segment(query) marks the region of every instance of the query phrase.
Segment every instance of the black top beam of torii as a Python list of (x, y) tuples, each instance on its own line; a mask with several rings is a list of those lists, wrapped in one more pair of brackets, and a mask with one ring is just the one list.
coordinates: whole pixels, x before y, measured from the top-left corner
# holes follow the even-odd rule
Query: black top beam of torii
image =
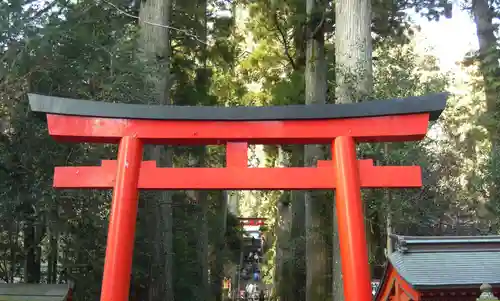
[(83, 100), (33, 94), (29, 94), (30, 107), (34, 111), (52, 114), (112, 118), (133, 119), (166, 120), (217, 121), (257, 121), (292, 120), (311, 120), (369, 117), (430, 113), (430, 120), (437, 120), (445, 107), (448, 93), (437, 93), (421, 96), (416, 96), (404, 98), (397, 98), (380, 101), (370, 101), (348, 104), (325, 104), (303, 105), (270, 106), (258, 107), (243, 106), (231, 107), (201, 106), (151, 105), (138, 104), (110, 103), (101, 101)]

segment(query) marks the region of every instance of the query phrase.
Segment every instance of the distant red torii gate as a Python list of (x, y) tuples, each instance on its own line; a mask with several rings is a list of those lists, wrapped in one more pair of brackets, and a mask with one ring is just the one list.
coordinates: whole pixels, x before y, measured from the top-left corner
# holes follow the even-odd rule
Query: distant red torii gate
[[(86, 167), (55, 167), (54, 188), (88, 188), (113, 189), (113, 194), (101, 296), (101, 301), (128, 301), (139, 189), (156, 190), (181, 190), (185, 189), (208, 190), (288, 190), (335, 189), (345, 298), (349, 301), (368, 301), (372, 299), (363, 211), (360, 188), (421, 187), (421, 169), (417, 166), (374, 166), (372, 160), (356, 160), (356, 142), (382, 142), (419, 140), (426, 136), (429, 121), (438, 118), (446, 104), (446, 93), (395, 100), (363, 102), (355, 104), (259, 107), (234, 107), (230, 108), (171, 106), (155, 106), (109, 103), (69, 99), (29, 94), (32, 111), (47, 113), (49, 135), (62, 142), (91, 142), (119, 144), (118, 160), (104, 160), (100, 166)], [(315, 167), (269, 168), (248, 168), (247, 144), (332, 144), (332, 160), (320, 160)], [(158, 168), (155, 161), (142, 161), (143, 144), (194, 145), (226, 144), (226, 168)]]
[(266, 218), (247, 217), (248, 218), (240, 217), (237, 219), (239, 220), (241, 225), (244, 226), (265, 226), (265, 224)]

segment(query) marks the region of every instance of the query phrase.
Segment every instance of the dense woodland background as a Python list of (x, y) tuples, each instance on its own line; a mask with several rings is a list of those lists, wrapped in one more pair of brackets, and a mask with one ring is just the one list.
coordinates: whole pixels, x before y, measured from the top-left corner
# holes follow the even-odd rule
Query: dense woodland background
[[(480, 51), (463, 58), (460, 74), (445, 74), (439, 69), (436, 58), (416, 50), (418, 29), (406, 15), (410, 10), (434, 20), (450, 16), (452, 3), (446, 0), (376, 0), (372, 1), (330, 0), (72, 0), (1, 0), (0, 5), (0, 108), (1, 119), (0, 148), (0, 279), (6, 282), (55, 283), (70, 279), (76, 282), (75, 301), (97, 300), (99, 294), (111, 193), (107, 191), (55, 191), (50, 186), (55, 165), (90, 165), (116, 156), (116, 147), (107, 145), (54, 143), (48, 135), (44, 118), (28, 111), (27, 92), (112, 102), (221, 106), (329, 103), (341, 103), (417, 95), (445, 91), (452, 92), (447, 110), (423, 142), (360, 145), (359, 156), (374, 159), (381, 164), (424, 166), (424, 189), (364, 191), (371, 262), (375, 278), (379, 277), (386, 253), (390, 251), (387, 233), (415, 235), (478, 235), (499, 233), (500, 136), (499, 65), (496, 34), (499, 2), (484, 0), (456, 0), (453, 4), (469, 12), (477, 27)], [(226, 193), (217, 191), (203, 192), (186, 191), (173, 193), (141, 193), (131, 295), (132, 300), (221, 300), (221, 277), (233, 275), (241, 244), (241, 234), (235, 214), (227, 213)], [(240, 215), (268, 217), (266, 236), (271, 246), (267, 254), (263, 280), (274, 285), (273, 298), (284, 301), (304, 301), (343, 300), (337, 247), (332, 193), (286, 192), (252, 192), (240, 195)], [(144, 158), (158, 160), (162, 166), (223, 166), (224, 148), (212, 146), (200, 148), (148, 147)], [(253, 148), (254, 164), (262, 166), (300, 166), (313, 164), (316, 159), (330, 156), (327, 147), (270, 146)]]

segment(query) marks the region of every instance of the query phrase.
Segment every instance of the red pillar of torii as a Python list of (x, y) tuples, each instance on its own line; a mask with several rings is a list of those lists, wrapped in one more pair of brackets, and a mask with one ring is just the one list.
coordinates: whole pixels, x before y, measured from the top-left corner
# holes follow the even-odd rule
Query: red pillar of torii
[[(421, 169), (417, 166), (374, 166), (372, 160), (357, 160), (356, 155), (356, 142), (382, 142), (420, 140), (426, 135), (429, 121), (438, 118), (446, 104), (446, 93), (411, 98), (337, 105), (326, 105), (218, 108), (214, 107), (150, 106), (144, 105), (118, 104), (60, 98), (29, 94), (32, 111), (46, 113), (50, 135), (60, 142), (91, 142), (119, 144), (118, 160), (104, 160), (100, 166), (86, 167), (55, 167), (54, 188), (86, 188), (113, 189), (113, 194), (101, 296), (101, 301), (127, 301), (129, 293), (139, 189), (160, 190), (292, 190), (335, 189), (345, 299), (349, 301), (368, 301), (372, 299), (364, 220), (360, 188), (375, 188), (421, 187)], [(319, 160), (316, 167), (270, 168), (248, 168), (247, 149), (249, 144), (332, 144), (332, 160)], [(226, 145), (226, 168), (158, 168), (155, 161), (142, 161), (143, 144), (190, 145)]]

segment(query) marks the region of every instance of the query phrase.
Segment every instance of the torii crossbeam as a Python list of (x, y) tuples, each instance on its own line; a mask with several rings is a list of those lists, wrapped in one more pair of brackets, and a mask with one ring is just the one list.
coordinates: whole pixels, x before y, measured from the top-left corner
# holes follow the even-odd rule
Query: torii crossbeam
[[(356, 155), (356, 142), (382, 142), (419, 140), (425, 137), (429, 121), (438, 119), (446, 104), (446, 93), (402, 99), (365, 102), (356, 104), (258, 107), (213, 107), (157, 106), (109, 103), (61, 98), (29, 94), (32, 111), (46, 113), (50, 135), (60, 142), (91, 142), (119, 144), (118, 160), (104, 160), (100, 166), (86, 167), (55, 167), (54, 188), (84, 188), (113, 189), (113, 195), (101, 296), (101, 301), (128, 301), (139, 189), (155, 190), (262, 190), (335, 189), (345, 299), (349, 301), (368, 301), (372, 299), (363, 211), (360, 188), (396, 188), (421, 186), (421, 171), (419, 166), (374, 166), (373, 160), (357, 160)], [(332, 160), (319, 161), (315, 167), (269, 168), (249, 168), (247, 154), (248, 144), (332, 144)], [(159, 168), (154, 161), (142, 161), (143, 144), (188, 145), (226, 145), (226, 168)]]

